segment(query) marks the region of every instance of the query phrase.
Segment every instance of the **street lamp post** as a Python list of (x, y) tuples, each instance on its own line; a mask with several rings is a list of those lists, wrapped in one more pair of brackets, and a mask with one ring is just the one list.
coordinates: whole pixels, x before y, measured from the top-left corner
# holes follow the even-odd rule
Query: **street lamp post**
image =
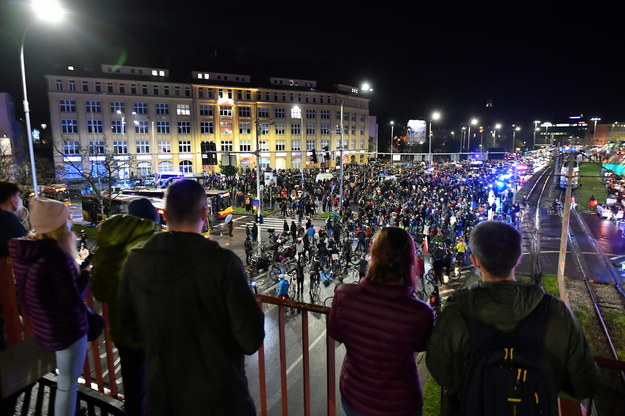
[(532, 148), (535, 148), (536, 144), (536, 132), (539, 131), (538, 126), (541, 122), (537, 120), (535, 122), (534, 120), (534, 125), (533, 140), (533, 144)]
[(431, 119), (429, 125), (429, 149), (428, 153), (429, 159), (429, 167), (431, 168), (433, 160), (432, 159), (432, 141), (433, 137), (432, 128), (432, 122), (436, 120), (439, 120), (441, 116), (439, 111), (437, 111), (432, 114)]
[(593, 144), (597, 144), (596, 137), (596, 130), (597, 122), (601, 120), (602, 119), (598, 117), (594, 117), (590, 120), (594, 122), (593, 131)]
[(343, 193), (344, 171), (343, 150), (344, 152), (344, 127), (343, 123), (344, 119), (344, 107), (345, 99), (349, 96), (354, 95), (360, 92), (369, 92), (373, 91), (369, 84), (364, 83), (361, 88), (355, 92), (342, 97), (340, 105), (340, 166), (339, 189), (339, 212), (341, 212), (343, 208)]
[(468, 127), (468, 134), (467, 147), (467, 151), (470, 152), (471, 150), (470, 146), (471, 134), (471, 125), (475, 126), (476, 125), (478, 124), (478, 120), (474, 118), (473, 118), (470, 123)]
[(497, 130), (501, 129), (501, 123), (500, 125), (499, 123), (495, 125), (493, 129), (493, 147), (496, 147), (496, 138)]
[(260, 254), (261, 248), (261, 242), (262, 238), (261, 227), (260, 220), (261, 222), (261, 210), (262, 200), (260, 184), (261, 167), (260, 158), (260, 123), (258, 119), (258, 111), (256, 111), (256, 118), (255, 122), (256, 128), (256, 149), (257, 175), (257, 194), (258, 202), (257, 217), (257, 221), (255, 221), (257, 229), (257, 236), (258, 250)]
[(513, 150), (516, 149), (516, 132), (521, 130), (522, 129), (518, 126), (516, 126), (513, 131), (513, 140), (512, 147), (513, 145)]
[(394, 128), (394, 121), (390, 121), (391, 130), (390, 143), (390, 163), (392, 166), (393, 160), (393, 146)]
[[(35, 162), (31, 126), (29, 102), (28, 101), (26, 78), (24, 51), (26, 37), (32, 27), (32, 22), (25, 30), (21, 39), (20, 48), (20, 65), (24, 99), (23, 104), (26, 122), (26, 126), (28, 142), (34, 196), (37, 197), (39, 196)], [(41, 1), (35, 1), (32, 6), (39, 18), (51, 22), (57, 22), (63, 17), (64, 11), (56, 1), (52, 0), (47, 2)]]

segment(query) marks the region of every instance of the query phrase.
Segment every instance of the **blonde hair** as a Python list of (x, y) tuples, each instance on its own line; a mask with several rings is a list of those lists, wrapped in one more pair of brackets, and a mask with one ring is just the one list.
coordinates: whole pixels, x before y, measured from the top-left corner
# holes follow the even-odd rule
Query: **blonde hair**
[(76, 240), (76, 236), (65, 222), (62, 226), (48, 233), (39, 234), (35, 233), (32, 236), (33, 239), (38, 240), (55, 240), (59, 245), (64, 252), (74, 260), (77, 258)]
[(402, 229), (397, 227), (386, 227), (381, 229), (375, 234), (371, 250), (371, 259), (365, 279), (371, 283), (376, 285), (393, 284), (401, 283), (406, 286), (415, 287), (417, 283), (415, 271), (416, 253), (414, 242), (409, 233)]

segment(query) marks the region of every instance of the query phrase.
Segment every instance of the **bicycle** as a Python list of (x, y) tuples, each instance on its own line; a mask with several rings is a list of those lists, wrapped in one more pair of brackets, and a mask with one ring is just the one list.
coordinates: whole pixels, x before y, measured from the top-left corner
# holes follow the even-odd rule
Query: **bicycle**
[(276, 262), (271, 267), (269, 275), (271, 279), (275, 282), (279, 281), (281, 275), (285, 275), (289, 277), (289, 279), (295, 279), (296, 275), (295, 265), (284, 261)]
[(558, 208), (554, 209), (553, 207), (549, 207), (547, 210), (547, 214), (551, 216), (556, 215), (562, 217), (563, 213), (562, 210), (563, 212), (562, 208)]

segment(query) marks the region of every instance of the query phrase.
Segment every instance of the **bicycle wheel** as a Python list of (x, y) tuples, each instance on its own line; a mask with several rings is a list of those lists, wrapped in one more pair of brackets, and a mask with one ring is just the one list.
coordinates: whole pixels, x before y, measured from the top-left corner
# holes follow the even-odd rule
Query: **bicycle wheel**
[(279, 263), (274, 263), (270, 270), (269, 277), (275, 282), (279, 281), (281, 275), (286, 273), (285, 272), (285, 268), (283, 264)]

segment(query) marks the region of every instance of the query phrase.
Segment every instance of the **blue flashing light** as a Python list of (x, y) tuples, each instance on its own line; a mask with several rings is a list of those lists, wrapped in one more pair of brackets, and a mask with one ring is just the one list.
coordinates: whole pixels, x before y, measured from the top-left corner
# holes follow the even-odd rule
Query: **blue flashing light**
[(501, 189), (505, 187), (506, 185), (505, 183), (501, 181), (497, 181), (496, 183), (497, 187)]

